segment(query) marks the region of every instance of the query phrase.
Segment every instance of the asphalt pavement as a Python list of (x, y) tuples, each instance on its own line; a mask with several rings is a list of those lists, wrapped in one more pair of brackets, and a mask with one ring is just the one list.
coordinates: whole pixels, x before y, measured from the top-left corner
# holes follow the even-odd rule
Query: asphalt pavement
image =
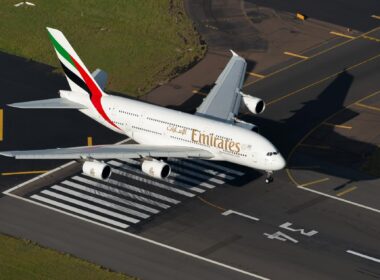
[[(379, 213), (365, 208), (366, 196), (364, 192), (360, 205), (339, 199), (331, 192), (328, 196), (314, 192), (318, 187), (318, 180), (327, 176), (334, 185), (333, 177), (352, 176), (348, 170), (342, 174), (336, 165), (319, 172), (322, 177), (316, 177), (301, 151), (295, 149), (309, 132), (344, 107), (375, 94), (380, 90), (380, 77), (378, 71), (380, 63), (380, 43), (367, 38), (380, 38), (380, 30), (375, 30), (362, 37), (341, 39), (304, 54), (307, 58), (289, 62), (267, 72), (265, 77), (245, 85), (244, 92), (263, 98), (268, 104), (266, 111), (262, 116), (241, 115), (243, 119), (259, 124), (262, 133), (275, 143), (288, 158), (290, 171), (298, 165), (304, 169), (298, 180), (302, 180), (303, 188), (294, 183), (286, 170), (276, 173), (274, 183), (266, 185), (261, 173), (228, 164), (220, 164), (225, 169), (239, 170), (245, 174), (211, 189), (197, 184), (190, 185), (204, 191), (180, 202), (136, 227), (121, 230), (70, 216), (72, 211), (57, 212), (37, 205), (30, 195), (51, 196), (55, 191), (50, 185), (24, 197), (27, 201), (4, 195), (0, 200), (0, 231), (33, 240), (45, 246), (70, 253), (110, 268), (146, 279), (241, 279), (266, 277), (272, 279), (371, 279), (380, 277), (380, 230)], [(0, 144), (1, 149), (18, 148), (23, 144), (26, 148), (83, 145), (90, 134), (99, 143), (117, 142), (121, 137), (103, 128), (76, 112), (40, 111), (25, 111), (5, 109), (5, 139)], [(63, 77), (52, 73), (52, 68), (4, 54), (0, 58), (1, 80), (7, 93), (1, 101), (1, 108), (6, 103), (30, 99), (55, 97), (58, 89), (66, 87)], [(61, 163), (14, 162), (2, 159), (8, 170), (31, 168), (50, 168)], [(215, 4), (222, 12), (220, 1), (202, 1), (201, 6), (197, 2), (193, 11), (222, 17), (223, 13), (211, 13)], [(350, 2), (359, 11), (352, 21), (359, 29), (369, 26), (358, 5)], [(193, 179), (204, 173), (190, 166), (178, 173)], [(130, 178), (128, 182), (136, 188), (148, 188), (150, 183)], [(1, 180), (3, 190), (20, 180), (20, 176), (11, 183), (3, 176)], [(221, 179), (218, 174), (201, 182), (209, 184), (211, 179)], [(345, 25), (342, 16), (335, 24)], [(184, 189), (175, 184), (166, 184), (172, 188)], [(368, 179), (361, 178), (358, 183), (376, 179), (372, 177)], [(166, 195), (166, 190), (159, 190), (157, 194)], [(142, 176), (136, 170), (129, 175)], [(179, 200), (177, 192), (172, 198)], [(203, 21), (196, 24), (208, 24)]]

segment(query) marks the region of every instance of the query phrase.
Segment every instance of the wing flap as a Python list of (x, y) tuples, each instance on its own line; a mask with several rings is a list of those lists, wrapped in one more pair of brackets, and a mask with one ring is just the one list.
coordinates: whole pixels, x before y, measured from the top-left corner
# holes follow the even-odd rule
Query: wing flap
[(212, 158), (213, 156), (210, 152), (201, 149), (188, 147), (176, 146), (152, 146), (136, 144), (126, 144), (122, 145), (112, 145), (90, 146), (67, 148), (48, 149), (40, 150), (14, 151), (10, 151), (0, 152), (1, 155), (18, 159), (82, 159), (86, 158), (99, 159), (125, 159), (130, 158), (153, 157), (191, 158)]
[(71, 101), (64, 98), (55, 98), (51, 99), (37, 100), (33, 101), (23, 102), (8, 104), (8, 106), (17, 108), (28, 109), (86, 109), (86, 107), (85, 106)]

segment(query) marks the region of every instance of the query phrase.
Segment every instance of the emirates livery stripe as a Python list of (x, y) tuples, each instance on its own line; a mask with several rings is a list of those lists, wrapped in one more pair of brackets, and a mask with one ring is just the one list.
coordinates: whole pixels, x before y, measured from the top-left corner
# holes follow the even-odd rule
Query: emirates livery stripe
[(93, 79), (88, 74), (79, 64), (74, 58), (70, 56), (74, 63), (77, 69), (84, 80), (86, 85), (87, 85), (91, 93), (91, 101), (94, 106), (101, 116), (109, 123), (115, 127), (118, 128), (110, 119), (105, 112), (102, 106), (101, 102), (102, 94), (99, 88), (95, 83)]
[(104, 110), (101, 103), (102, 93), (98, 85), (94, 82), (93, 78), (89, 76), (88, 72), (64, 49), (52, 35), (48, 32), (50, 38), (56, 51), (66, 60), (77, 69), (81, 77), (79, 77), (61, 62), (61, 64), (65, 73), (69, 79), (84, 90), (89, 93), (91, 101), (94, 106), (100, 115), (110, 124), (116, 128), (120, 129), (107, 115)]

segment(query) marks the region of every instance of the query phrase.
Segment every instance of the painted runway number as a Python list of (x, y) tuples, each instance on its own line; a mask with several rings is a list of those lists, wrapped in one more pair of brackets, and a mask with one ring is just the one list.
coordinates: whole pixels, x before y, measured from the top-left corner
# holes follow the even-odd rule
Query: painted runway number
[[(309, 237), (310, 237), (318, 233), (318, 231), (314, 230), (306, 231), (303, 229), (299, 229), (292, 227), (292, 223), (290, 222), (286, 222), (278, 226), (281, 228), (292, 232), (298, 232), (302, 235)], [(298, 243), (298, 240), (280, 231), (276, 232), (272, 234), (266, 233), (263, 234), (269, 239), (274, 239), (279, 240), (284, 242), (289, 241), (293, 242), (294, 243)]]

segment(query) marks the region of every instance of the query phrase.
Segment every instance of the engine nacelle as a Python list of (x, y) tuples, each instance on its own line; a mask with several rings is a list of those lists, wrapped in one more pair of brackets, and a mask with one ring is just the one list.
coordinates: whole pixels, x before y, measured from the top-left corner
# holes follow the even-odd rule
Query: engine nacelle
[(264, 101), (262, 99), (242, 93), (241, 94), (243, 98), (243, 101), (245, 105), (251, 113), (256, 114), (260, 114), (263, 112), (264, 112), (266, 106)]
[(143, 172), (152, 177), (156, 178), (163, 179), (167, 178), (170, 174), (171, 170), (170, 166), (166, 163), (155, 159), (150, 159), (152, 160), (144, 160), (142, 163), (141, 168)]
[(102, 162), (94, 161), (85, 161), (82, 168), (83, 173), (93, 178), (104, 180), (109, 178), (111, 174), (111, 170), (112, 171), (110, 166)]

